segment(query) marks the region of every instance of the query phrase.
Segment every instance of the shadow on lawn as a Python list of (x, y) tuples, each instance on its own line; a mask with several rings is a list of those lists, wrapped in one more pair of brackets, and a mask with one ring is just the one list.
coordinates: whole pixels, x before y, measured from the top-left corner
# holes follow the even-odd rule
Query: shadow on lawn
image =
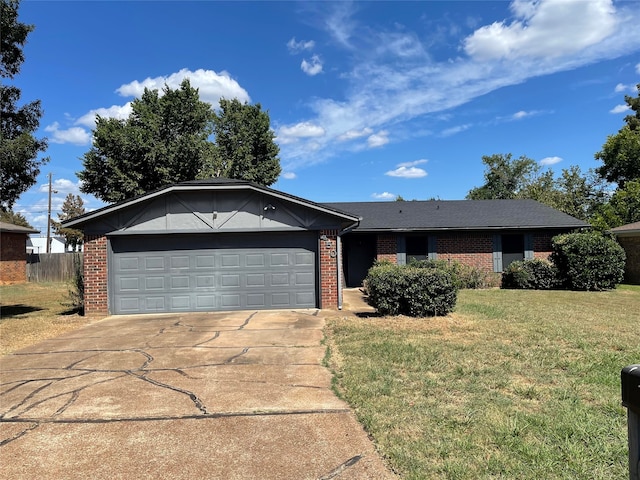
[(0, 306), (0, 317), (6, 318), (9, 317), (13, 317), (30, 313), (38, 311), (44, 310), (44, 308), (37, 307), (21, 304), (15, 305), (6, 305)]

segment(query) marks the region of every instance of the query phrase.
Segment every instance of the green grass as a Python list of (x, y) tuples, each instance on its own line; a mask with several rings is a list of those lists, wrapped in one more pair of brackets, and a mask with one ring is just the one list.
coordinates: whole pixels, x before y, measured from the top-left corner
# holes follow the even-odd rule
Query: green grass
[(640, 362), (640, 287), (623, 287), (611, 292), (522, 291), (512, 290), (461, 290), (456, 312), (444, 318), (344, 318), (330, 321), (327, 340), (332, 353), (330, 363), (336, 374), (334, 388), (348, 401), (392, 468), (407, 479), (603, 479), (624, 478), (628, 475), (626, 415), (620, 404), (620, 370), (626, 365)]
[(49, 338), (65, 333), (88, 323), (90, 319), (78, 315), (69, 305), (69, 284), (64, 282), (48, 282), (46, 283), (26, 283), (0, 286), (0, 355), (7, 354)]

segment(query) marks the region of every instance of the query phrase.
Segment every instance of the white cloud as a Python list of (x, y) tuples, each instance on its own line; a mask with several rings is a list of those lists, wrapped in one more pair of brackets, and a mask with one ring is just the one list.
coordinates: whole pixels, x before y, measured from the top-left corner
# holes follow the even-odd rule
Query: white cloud
[(551, 156), (553, 157), (546, 157), (540, 160), (540, 165), (545, 166), (557, 164), (563, 160), (561, 157), (555, 156)]
[(313, 124), (309, 122), (303, 122), (289, 126), (284, 126), (280, 127), (277, 133), (277, 139), (280, 144), (285, 144), (294, 142), (301, 138), (318, 137), (325, 135), (325, 130), (321, 126)]
[(418, 165), (427, 163), (429, 161), (426, 159), (420, 159), (415, 161), (405, 162), (400, 163), (396, 166), (401, 167), (412, 167)]
[(614, 89), (615, 92), (618, 93), (629, 91), (630, 92), (635, 92), (636, 90), (636, 85), (634, 84), (626, 84), (618, 83)]
[(297, 176), (294, 172), (284, 172), (282, 175), (283, 178), (288, 180), (292, 180), (298, 177)]
[(385, 175), (394, 177), (414, 179), (412, 178), (421, 178), (427, 176), (427, 173), (424, 169), (413, 166), (404, 166), (403, 167), (401, 163), (396, 169), (392, 170), (386, 172)]
[(619, 104), (609, 111), (609, 113), (616, 114), (623, 113), (629, 110), (630, 109), (628, 105), (626, 104)]
[(498, 59), (516, 59), (520, 57), (538, 57), (553, 58), (576, 53), (603, 40), (616, 31), (615, 9), (611, 0), (541, 0), (536, 2), (517, 0), (510, 5), (516, 19), (508, 24), (504, 21), (481, 27), (464, 40), (464, 50), (469, 56), (482, 61)]
[[(66, 194), (70, 193), (77, 194), (80, 192), (81, 181), (75, 182), (67, 179), (61, 178), (52, 181), (52, 189), (61, 194)], [(48, 182), (44, 184), (42, 184), (38, 187), (38, 191), (44, 193), (48, 193), (49, 186)]]
[(389, 131), (383, 130), (371, 135), (367, 139), (367, 145), (371, 148), (375, 148), (383, 146), (390, 142), (388, 137)]
[(191, 86), (199, 90), (200, 99), (209, 103), (217, 108), (220, 98), (231, 99), (236, 98), (242, 102), (250, 102), (250, 97), (246, 90), (225, 71), (217, 72), (210, 70), (200, 69), (193, 71), (182, 69), (167, 76), (149, 77), (140, 82), (137, 80), (121, 86), (115, 91), (125, 97), (140, 97), (146, 88), (159, 90), (160, 94), (165, 85), (173, 89), (177, 89), (184, 79), (189, 79)]
[(394, 194), (386, 191), (382, 193), (373, 193), (371, 196), (372, 198), (384, 200), (395, 200), (398, 196)]
[(364, 128), (360, 130), (350, 130), (338, 136), (337, 140), (342, 142), (351, 140), (371, 135), (373, 132), (373, 130), (369, 128)]
[(99, 108), (91, 110), (80, 118), (75, 123), (78, 125), (83, 125), (93, 129), (95, 127), (97, 115), (104, 118), (113, 118), (123, 120), (128, 118), (132, 111), (131, 102), (127, 102), (126, 104), (121, 106), (117, 105), (113, 105), (108, 108)]
[(441, 136), (445, 137), (454, 135), (469, 129), (473, 125), (469, 124), (465, 124), (446, 129), (441, 132)]
[(309, 62), (304, 58), (301, 63), (301, 68), (303, 72), (310, 76), (315, 76), (323, 71), (323, 65), (318, 55), (313, 55)]
[[(357, 19), (357, 3), (322, 3), (331, 12), (318, 14), (318, 23), (324, 26), (336, 48), (348, 49), (351, 65), (342, 71), (340, 78), (345, 82), (334, 97), (314, 98), (305, 105), (312, 113), (298, 120), (322, 127), (326, 133), (321, 137), (303, 138), (282, 146), (280, 155), (284, 168), (292, 169), (324, 161), (347, 149), (359, 148), (348, 141), (371, 136), (373, 132), (386, 131), (383, 142), (406, 129), (407, 122), (418, 117), (448, 112), (481, 96), (504, 87), (523, 83), (530, 79), (569, 70), (634, 53), (640, 49), (640, 2), (621, 2), (614, 5), (602, 0), (577, 1), (573, 0), (545, 0), (526, 2), (518, 0), (511, 5), (515, 20), (499, 20), (496, 42), (502, 42), (508, 26), (520, 22), (509, 33), (517, 42), (507, 45), (508, 58), (501, 54), (490, 54), (479, 47), (488, 48), (489, 37), (482, 46), (477, 40), (491, 25), (480, 27), (461, 44), (461, 55), (441, 61), (426, 58), (395, 56), (388, 50), (378, 49), (384, 27), (373, 29)], [(475, 124), (469, 123), (441, 131), (442, 136), (452, 135), (470, 128)], [(545, 111), (523, 111), (499, 120), (512, 121)], [(464, 47), (478, 47), (475, 55), (465, 55)], [(408, 136), (424, 135), (424, 130), (411, 129)], [(380, 138), (373, 138), (361, 148), (370, 148)], [(398, 47), (412, 45), (404, 40), (398, 42)], [(389, 37), (399, 29), (395, 25)], [(405, 32), (411, 38), (412, 32)]]
[(295, 38), (296, 37), (292, 37), (287, 44), (288, 49), (291, 54), (297, 54), (303, 51), (313, 49), (316, 43), (312, 40), (308, 41), (301, 41), (297, 42)]
[(637, 63), (635, 67), (636, 73), (640, 75), (640, 63)]
[(55, 122), (45, 128), (45, 131), (52, 134), (50, 140), (54, 143), (61, 144), (70, 143), (76, 145), (88, 145), (91, 141), (91, 133), (80, 127), (73, 127), (66, 129), (61, 129), (58, 122)]

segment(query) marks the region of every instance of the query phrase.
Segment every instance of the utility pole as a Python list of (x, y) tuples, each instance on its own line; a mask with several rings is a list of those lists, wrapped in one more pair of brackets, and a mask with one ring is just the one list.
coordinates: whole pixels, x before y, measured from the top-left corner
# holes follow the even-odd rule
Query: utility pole
[(50, 253), (50, 249), (51, 235), (50, 237), (51, 229), (51, 211), (52, 189), (52, 175), (53, 174), (49, 173), (48, 178), (49, 178), (48, 199), (48, 209), (47, 230), (46, 249), (46, 253), (48, 254)]

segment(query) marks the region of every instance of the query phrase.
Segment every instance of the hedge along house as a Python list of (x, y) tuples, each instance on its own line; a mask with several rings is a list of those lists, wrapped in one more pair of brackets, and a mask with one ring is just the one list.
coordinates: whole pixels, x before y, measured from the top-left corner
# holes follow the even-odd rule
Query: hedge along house
[(385, 260), (400, 264), (406, 264), (412, 259), (439, 259), (458, 262), (480, 268), (488, 272), (502, 272), (512, 261), (537, 258), (547, 258), (551, 252), (551, 238), (558, 234), (590, 226), (584, 222), (533, 200), (473, 200), (447, 201), (431, 200), (425, 201), (331, 203), (326, 206), (350, 212), (362, 218), (358, 225), (343, 237), (343, 261), (346, 285), (351, 287), (360, 286), (368, 270), (376, 260)]
[(357, 225), (359, 217), (336, 209), (245, 181), (222, 179), (212, 179), (181, 183), (94, 211), (64, 222), (62, 227), (81, 229), (85, 234), (84, 263), (85, 310), (89, 314), (128, 314), (246, 309), (311, 308), (339, 308), (341, 299), (340, 235)]

